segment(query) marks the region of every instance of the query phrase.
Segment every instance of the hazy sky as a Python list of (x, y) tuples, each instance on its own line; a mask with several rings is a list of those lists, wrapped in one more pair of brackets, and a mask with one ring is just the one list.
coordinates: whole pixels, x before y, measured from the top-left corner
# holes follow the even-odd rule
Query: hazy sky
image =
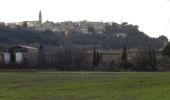
[(0, 0), (0, 21), (9, 22), (14, 22), (28, 20), (37, 20), (38, 18), (38, 13), (41, 8), (43, 16), (43, 21), (49, 20), (50, 21), (58, 22), (63, 21), (78, 21), (82, 20), (97, 21), (114, 21), (120, 23), (121, 21), (123, 22), (127, 22), (129, 23), (138, 25), (140, 30), (144, 31), (144, 32), (150, 36), (156, 37), (162, 34), (166, 36), (170, 39), (170, 1), (168, 0)]

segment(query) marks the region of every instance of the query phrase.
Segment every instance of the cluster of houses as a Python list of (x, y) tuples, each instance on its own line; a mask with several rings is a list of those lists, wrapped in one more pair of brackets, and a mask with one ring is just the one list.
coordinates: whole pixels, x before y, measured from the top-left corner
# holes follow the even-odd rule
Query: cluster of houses
[(49, 29), (53, 31), (53, 32), (57, 32), (72, 31), (80, 32), (86, 34), (88, 34), (89, 33), (88, 28), (89, 26), (93, 26), (96, 32), (96, 33), (101, 34), (105, 31), (105, 27), (106, 23), (100, 22), (89, 22), (85, 20), (84, 21), (72, 22), (73, 21), (59, 22), (55, 23), (51, 21), (42, 22), (42, 23), (39, 21), (27, 21), (12, 23), (7, 23), (6, 25), (12, 28), (17, 28), (18, 26), (22, 26), (26, 23), (28, 28), (32, 28), (36, 30), (45, 31), (43, 30)]
[[(27, 21), (11, 23), (6, 23), (0, 22), (0, 25), (5, 25), (11, 28), (17, 28), (19, 26), (27, 26), (25, 27), (30, 28), (36, 30), (43, 31), (49, 29), (54, 32), (67, 32), (65, 31), (72, 32), (76, 32), (86, 34), (91, 34), (91, 32), (89, 32), (89, 27), (93, 27), (95, 31), (95, 33), (99, 34), (103, 34), (105, 31), (105, 27), (106, 25), (110, 25), (113, 23), (107, 22), (91, 22), (86, 20), (82, 21), (73, 22), (71, 21), (59, 22), (55, 23), (51, 21), (42, 22), (42, 14), (40, 10), (39, 15), (39, 19), (35, 21)], [(123, 38), (127, 36), (127, 34), (125, 33), (114, 33), (115, 36), (119, 37), (123, 37)]]

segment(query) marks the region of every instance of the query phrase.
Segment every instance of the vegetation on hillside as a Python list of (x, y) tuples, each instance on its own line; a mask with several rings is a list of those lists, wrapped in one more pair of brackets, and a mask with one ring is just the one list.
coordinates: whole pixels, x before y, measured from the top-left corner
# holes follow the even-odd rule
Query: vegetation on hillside
[[(170, 69), (168, 66), (170, 65), (169, 59), (170, 59), (169, 47), (170, 49), (169, 42), (166, 46), (164, 45), (169, 41), (165, 36), (161, 36), (158, 38), (152, 38), (143, 33), (144, 32), (139, 31), (138, 26), (133, 25), (126, 23), (118, 24), (113, 22), (112, 25), (109, 24), (105, 26), (106, 31), (102, 34), (98, 34), (92, 26), (89, 27), (89, 31), (93, 34), (88, 34), (78, 33), (73, 31), (63, 32), (53, 32), (48, 29), (44, 31), (38, 31), (30, 28), (18, 26), (16, 29), (12, 29), (6, 26), (0, 26), (0, 43), (2, 44), (9, 45), (24, 44), (28, 45), (34, 43), (40, 44), (38, 56), (37, 59), (35, 56), (31, 63), (26, 59), (19, 65), (15, 66), (13, 57), (15, 56), (13, 51), (11, 51), (11, 58), (10, 60), (12, 65), (4, 63), (3, 60), (0, 64), (0, 69), (44, 69), (67, 70), (89, 70), (112, 71), (132, 70), (139, 71), (147, 71), (166, 70)], [(111, 58), (104, 57), (100, 51), (104, 50), (108, 48), (111, 52), (114, 49), (118, 49), (119, 53), (117, 59), (112, 59), (115, 55), (111, 53), (108, 53)], [(125, 37), (117, 37), (115, 34), (117, 33), (125, 33), (128, 35)], [(48, 49), (52, 44), (56, 49), (52, 50)], [(160, 54), (159, 48), (165, 47), (161, 53)], [(129, 50), (132, 54), (128, 54)], [(89, 51), (91, 51), (92, 57), (89, 52)], [(120, 53), (122, 49), (122, 54)]]
[[(67, 44), (65, 43), (69, 43), (70, 45), (74, 45), (81, 46), (89, 48), (90, 47), (95, 47), (105, 49), (121, 49), (124, 43), (125, 42), (126, 42), (126, 46), (128, 49), (133, 48), (137, 48), (148, 47), (148, 45), (149, 45), (155, 48), (162, 48), (164, 45), (168, 40), (165, 36), (161, 36), (157, 38), (152, 38), (143, 33), (144, 32), (139, 31), (138, 26), (129, 24), (127, 23), (118, 24), (113, 22), (112, 25), (109, 24), (105, 26), (105, 30), (103, 34), (97, 34), (94, 29), (95, 28), (89, 27), (89, 32), (94, 33), (92, 34), (88, 34), (78, 33), (74, 31), (69, 31), (67, 37), (65, 36), (64, 32), (52, 32), (52, 31), (48, 29), (44, 31), (37, 31), (33, 29), (29, 28), (28, 28), (25, 26), (19, 26), (15, 29), (12, 29), (6, 26), (1, 25), (0, 28), (0, 40), (1, 44), (11, 45), (12, 44), (31, 44), (33, 43), (46, 44), (44, 45), (48, 44), (56, 46), (63, 46)], [(115, 36), (115, 33), (127, 33), (127, 37), (124, 38)]]

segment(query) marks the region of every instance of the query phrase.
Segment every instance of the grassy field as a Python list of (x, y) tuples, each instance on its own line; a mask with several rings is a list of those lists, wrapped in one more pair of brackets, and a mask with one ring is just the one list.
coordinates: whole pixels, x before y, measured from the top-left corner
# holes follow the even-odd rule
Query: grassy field
[(142, 73), (144, 72), (138, 73), (131, 72), (123, 73), (110, 73), (90, 72), (0, 72), (0, 100), (170, 100), (170, 73), (163, 72), (149, 73)]

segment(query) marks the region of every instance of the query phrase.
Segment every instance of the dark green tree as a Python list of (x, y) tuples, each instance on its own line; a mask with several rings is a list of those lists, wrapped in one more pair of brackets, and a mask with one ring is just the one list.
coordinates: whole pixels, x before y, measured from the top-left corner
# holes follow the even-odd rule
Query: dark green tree
[(124, 44), (122, 52), (122, 62), (125, 66), (126, 65), (128, 61), (127, 60), (127, 56), (126, 45)]
[(102, 56), (99, 52), (99, 51), (95, 49), (97, 48), (93, 48), (93, 66), (99, 66), (101, 58), (102, 58)]
[(93, 26), (88, 26), (88, 31), (92, 33), (93, 35), (95, 32), (95, 30)]
[(96, 62), (97, 56), (96, 58), (97, 51), (96, 53), (96, 48), (93, 48), (93, 66), (96, 66), (97, 60)]
[(28, 27), (27, 22), (23, 22), (23, 27), (26, 28)]
[(163, 56), (165, 56), (170, 57), (170, 42), (168, 43), (166, 43), (168, 44), (164, 47), (162, 52)]
[(113, 33), (113, 29), (112, 25), (108, 24), (106, 25), (105, 26), (105, 33), (108, 34), (112, 34)]
[(39, 67), (44, 67), (45, 66), (44, 53), (44, 47), (42, 43), (39, 48)]
[(15, 63), (15, 59), (16, 61), (15, 56), (15, 52), (14, 48), (11, 48), (10, 51), (10, 60), (11, 64)]
[(152, 65), (153, 61), (152, 54), (152, 50), (150, 46), (149, 47), (148, 52), (148, 56), (147, 61), (148, 65)]
[(96, 51), (96, 66), (99, 66), (100, 64), (100, 63), (102, 56), (99, 52), (100, 51)]
[(152, 51), (152, 70), (157, 70), (156, 65), (157, 67), (157, 61), (156, 52), (154, 48)]
[(151, 66), (152, 68), (152, 70), (156, 70), (156, 62), (157, 64), (156, 56), (155, 49), (153, 49), (149, 46), (148, 56), (147, 63), (148, 61), (148, 66)]
[(44, 30), (43, 34), (46, 35), (53, 35), (53, 31), (49, 30), (51, 29), (48, 29)]

